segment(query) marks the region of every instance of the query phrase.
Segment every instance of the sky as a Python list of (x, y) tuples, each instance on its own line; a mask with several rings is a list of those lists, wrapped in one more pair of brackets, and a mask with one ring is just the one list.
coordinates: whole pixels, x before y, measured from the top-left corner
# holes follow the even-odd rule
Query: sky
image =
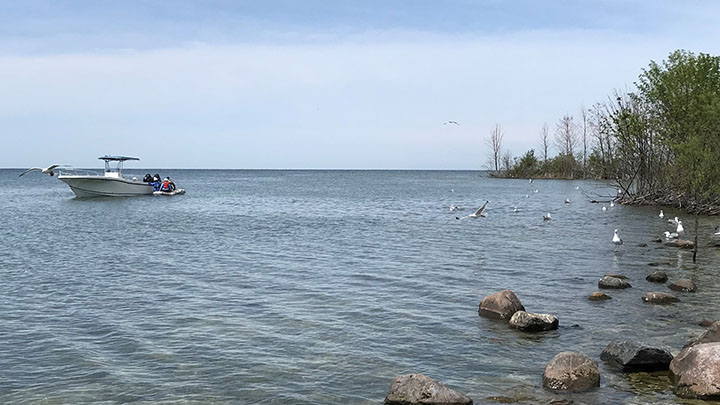
[[(634, 81), (651, 60), (661, 61), (676, 49), (720, 55), (720, 1), (615, 0), (581, 1), (551, 0), (401, 0), (125, 1), (0, 0), (0, 167), (20, 168), (58, 163), (82, 167), (100, 167), (99, 155), (111, 154), (141, 157), (137, 167), (161, 168), (338, 169), (484, 169), (488, 164), (490, 131), (499, 123), (504, 133), (503, 149), (516, 156), (539, 146), (541, 126), (546, 122), (552, 134), (562, 115), (579, 116), (581, 109), (606, 100), (615, 90), (632, 91)], [(461, 125), (442, 125), (452, 119)]]

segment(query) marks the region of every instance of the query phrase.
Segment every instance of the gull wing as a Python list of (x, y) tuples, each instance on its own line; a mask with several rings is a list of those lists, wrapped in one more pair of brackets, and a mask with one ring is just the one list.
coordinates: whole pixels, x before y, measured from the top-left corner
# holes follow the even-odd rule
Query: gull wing
[(44, 169), (42, 168), (34, 167), (27, 170), (18, 176), (21, 177), (26, 174), (33, 171), (41, 171)]
[(475, 213), (474, 215), (479, 216), (485, 216), (487, 215), (483, 215), (483, 213), (489, 201), (486, 201)]
[(58, 167), (63, 166), (65, 165), (55, 164), (50, 166), (46, 169), (45, 170), (47, 171), (51, 171)]

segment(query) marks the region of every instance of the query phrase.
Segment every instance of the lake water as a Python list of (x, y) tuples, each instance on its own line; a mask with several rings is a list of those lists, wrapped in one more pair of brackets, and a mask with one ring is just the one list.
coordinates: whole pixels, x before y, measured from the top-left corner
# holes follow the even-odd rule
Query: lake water
[[(65, 184), (38, 172), (18, 179), (19, 170), (0, 170), (0, 403), (163, 402), (298, 404), (377, 404), (383, 401), (393, 376), (421, 372), (471, 396), (477, 403), (496, 403), (489, 397), (506, 396), (532, 403), (568, 397), (578, 403), (685, 403), (671, 393), (664, 376), (622, 375), (604, 367), (598, 355), (612, 339), (631, 338), (666, 347), (676, 354), (686, 341), (700, 333), (699, 319), (718, 319), (720, 254), (711, 248), (701, 249), (697, 266), (691, 263), (692, 253), (661, 247), (649, 240), (669, 228), (653, 208), (616, 206), (605, 212), (587, 199), (598, 184), (578, 181), (496, 180), (474, 171), (260, 171), (160, 170), (188, 192), (183, 196), (77, 199)], [(601, 364), (601, 388), (586, 394), (556, 395), (541, 389), (543, 367), (555, 354), (568, 350), (584, 352)], [(533, 335), (510, 330), (505, 323), (477, 317), (478, 302), (485, 296), (507, 288), (514, 290), (528, 311), (555, 314), (560, 320), (559, 330)], [(689, 276), (699, 285), (696, 293), (677, 293), (683, 301), (671, 306), (647, 306), (640, 298), (645, 291), (668, 291), (666, 286), (647, 283), (644, 276), (658, 269), (667, 271), (671, 280)], [(603, 273), (625, 273), (634, 288), (608, 292), (614, 299), (600, 303), (587, 300)], [(457, 221), (447, 207), (456, 203), (467, 214), (489, 199), (486, 219)], [(610, 240), (616, 227), (625, 242), (617, 255)], [(718, 220), (703, 217), (702, 241)], [(684, 222), (689, 234), (693, 223), (689, 216)], [(667, 216), (684, 214), (665, 209)], [(651, 262), (665, 262), (659, 267), (647, 266)], [(552, 222), (541, 218), (552, 211)]]

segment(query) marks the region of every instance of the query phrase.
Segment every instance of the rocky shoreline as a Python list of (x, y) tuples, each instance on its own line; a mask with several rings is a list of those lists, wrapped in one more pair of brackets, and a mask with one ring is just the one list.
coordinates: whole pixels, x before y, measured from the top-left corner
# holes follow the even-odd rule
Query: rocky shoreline
[[(641, 341), (625, 340), (609, 341), (605, 348), (597, 357), (574, 351), (566, 351), (555, 354), (542, 371), (538, 369), (538, 377), (544, 389), (554, 393), (575, 393), (590, 392), (601, 386), (603, 379), (597, 361), (604, 362), (606, 372), (618, 373), (630, 376), (635, 373), (659, 372), (666, 376), (667, 386), (678, 398), (709, 400), (720, 400), (720, 321), (703, 320), (698, 324), (707, 328), (704, 332), (689, 341), (681, 348), (654, 347)], [(516, 294), (511, 290), (503, 290), (484, 297), (477, 308), (479, 316), (507, 323), (509, 328), (531, 334), (558, 329), (559, 319), (553, 315), (528, 312)], [(420, 373), (395, 377), (385, 401), (386, 405), (440, 404), (472, 404), (474, 400)], [(657, 270), (647, 274), (646, 281), (652, 283), (667, 284), (668, 291), (650, 291), (635, 293), (629, 278), (621, 274), (606, 274), (598, 280), (597, 288), (614, 291), (619, 294), (637, 294), (642, 305), (672, 305), (682, 300), (675, 294), (693, 294), (698, 288), (694, 281), (685, 277), (669, 281), (667, 272)], [(613, 298), (605, 292), (597, 291), (588, 296), (589, 301), (599, 301), (597, 305)], [(560, 404), (570, 404), (574, 401), (566, 397), (547, 403)], [(502, 397), (495, 400), (508, 403), (515, 401), (511, 398)], [(657, 267), (661, 263), (649, 263), (649, 267)], [(671, 349), (679, 350), (674, 357)]]

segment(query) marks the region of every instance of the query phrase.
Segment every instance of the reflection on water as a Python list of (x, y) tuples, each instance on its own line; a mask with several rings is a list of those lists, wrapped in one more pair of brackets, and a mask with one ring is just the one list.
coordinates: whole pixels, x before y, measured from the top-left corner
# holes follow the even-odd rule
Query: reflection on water
[[(717, 318), (717, 250), (701, 249), (698, 265), (692, 265), (692, 252), (661, 248), (650, 240), (669, 228), (653, 208), (615, 206), (604, 212), (581, 193), (597, 185), (576, 181), (491, 180), (472, 172), (294, 171), (173, 171), (169, 174), (188, 194), (171, 198), (76, 199), (65, 185), (46, 176), (17, 177), (17, 172), (2, 170), (0, 176), (3, 195), (0, 236), (0, 313), (4, 314), (0, 337), (0, 402), (186, 401), (244, 403), (380, 403), (395, 375), (417, 371), (438, 379), (484, 403), (496, 403), (502, 398), (529, 402), (568, 398), (580, 403), (684, 403), (672, 394), (663, 376), (620, 375), (601, 366), (601, 388), (591, 393), (558, 396), (540, 388), (543, 366), (559, 351), (577, 350), (599, 360), (599, 353), (612, 339), (632, 338), (667, 347), (676, 354), (685, 342), (702, 331), (696, 321)], [(505, 323), (477, 317), (477, 305), (484, 296), (506, 288), (514, 289), (528, 311), (555, 314), (560, 320), (560, 329), (533, 336), (509, 329)], [(664, 291), (668, 288), (644, 280), (653, 270), (667, 271), (671, 281), (686, 276), (698, 284), (697, 294), (679, 294), (682, 302), (669, 306), (646, 305), (639, 298), (645, 291)], [(614, 299), (596, 303), (586, 299), (606, 272), (626, 274), (633, 288), (608, 292)], [(448, 206), (459, 205), (464, 216), (488, 199), (488, 218), (457, 221)], [(610, 238), (617, 228), (625, 242), (616, 254)], [(700, 233), (711, 235), (715, 219), (702, 219)], [(541, 219), (549, 211), (553, 221)], [(682, 213), (665, 210), (668, 216)]]

